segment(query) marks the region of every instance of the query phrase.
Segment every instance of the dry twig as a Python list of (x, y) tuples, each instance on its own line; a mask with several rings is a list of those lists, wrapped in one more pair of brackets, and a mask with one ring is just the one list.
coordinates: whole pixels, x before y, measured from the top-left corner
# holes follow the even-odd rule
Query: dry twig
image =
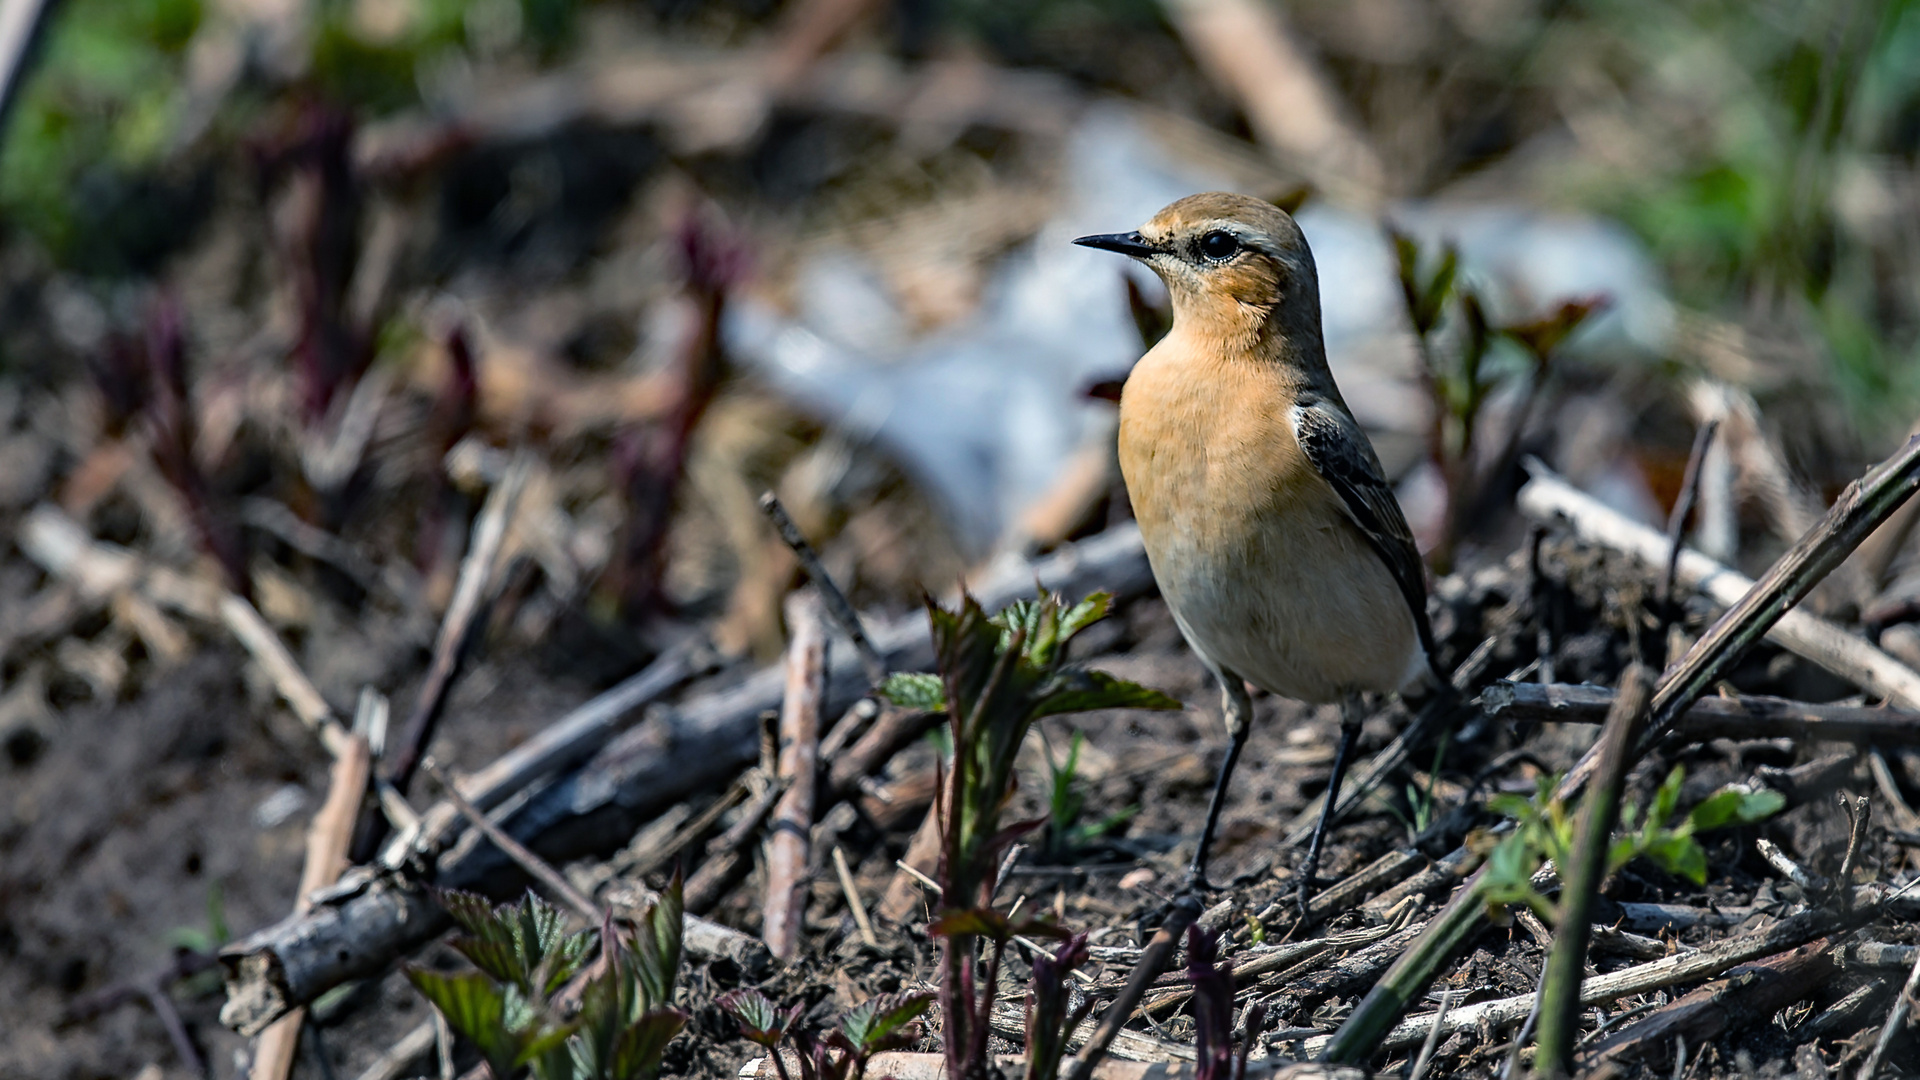
[[(334, 761), (327, 798), (314, 819), (308, 835), (306, 854), (295, 911), (304, 911), (309, 905), (308, 895), (336, 880), (346, 865), (347, 849), (371, 772), (372, 755), (365, 738), (354, 734)], [(284, 1080), (290, 1072), (304, 1020), (304, 1010), (295, 1010), (263, 1031), (255, 1044), (250, 1075), (255, 1080)]]
[(827, 642), (821, 601), (816, 594), (801, 592), (791, 598), (786, 611), (792, 635), (786, 660), (786, 692), (780, 716), (779, 775), (786, 789), (774, 811), (768, 845), (763, 937), (776, 959), (791, 960), (798, 952), (803, 932), (810, 859), (810, 831), (814, 820), (819, 724), (826, 688)]

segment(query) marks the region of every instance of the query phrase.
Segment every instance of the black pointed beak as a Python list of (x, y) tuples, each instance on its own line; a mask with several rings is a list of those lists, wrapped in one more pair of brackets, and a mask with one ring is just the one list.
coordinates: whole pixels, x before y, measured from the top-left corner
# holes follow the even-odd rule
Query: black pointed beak
[(1114, 252), (1137, 258), (1146, 258), (1158, 253), (1158, 248), (1146, 241), (1138, 231), (1124, 233), (1087, 235), (1074, 239), (1072, 244)]

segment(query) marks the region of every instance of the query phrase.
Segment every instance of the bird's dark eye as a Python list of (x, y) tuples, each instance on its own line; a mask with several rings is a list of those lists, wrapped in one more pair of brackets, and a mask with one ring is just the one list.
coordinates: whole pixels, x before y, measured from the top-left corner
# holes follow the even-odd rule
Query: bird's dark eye
[(1239, 248), (1238, 239), (1231, 233), (1220, 229), (1208, 233), (1199, 241), (1199, 249), (1205, 257), (1215, 260), (1224, 260), (1236, 253)]

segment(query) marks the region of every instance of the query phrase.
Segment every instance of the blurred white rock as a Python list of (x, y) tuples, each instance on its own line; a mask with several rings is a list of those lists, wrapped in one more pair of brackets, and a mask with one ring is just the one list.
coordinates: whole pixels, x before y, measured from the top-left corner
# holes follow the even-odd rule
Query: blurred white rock
[[(879, 271), (844, 250), (813, 255), (798, 270), (790, 315), (750, 299), (731, 305), (723, 332), (729, 353), (803, 405), (857, 438), (875, 440), (947, 508), (962, 548), (984, 556), (1002, 542), (1023, 510), (1047, 492), (1076, 448), (1089, 439), (1111, 439), (1111, 405), (1085, 397), (1089, 384), (1123, 374), (1142, 351), (1121, 278), (1130, 273), (1149, 295), (1164, 295), (1151, 274), (1110, 254), (1071, 246), (1074, 236), (1132, 229), (1177, 197), (1227, 186), (1226, 181), (1166, 152), (1122, 105), (1089, 108), (1065, 148), (1065, 187), (1056, 216), (995, 269), (977, 313), (958, 324), (915, 338)], [(1505, 206), (1410, 203), (1390, 209), (1389, 221), (1428, 246), (1450, 241), (1460, 247), (1463, 275), (1480, 287), (1495, 318), (1510, 321), (1550, 310), (1566, 300), (1604, 294), (1611, 305), (1568, 343), (1569, 350), (1624, 356), (1659, 354), (1673, 318), (1653, 266), (1626, 230), (1604, 220)], [(1310, 202), (1298, 216), (1318, 263), (1329, 362), (1356, 417), (1374, 433), (1414, 434), (1426, 429), (1428, 402), (1415, 377), (1391, 246), (1380, 223), (1336, 207)]]

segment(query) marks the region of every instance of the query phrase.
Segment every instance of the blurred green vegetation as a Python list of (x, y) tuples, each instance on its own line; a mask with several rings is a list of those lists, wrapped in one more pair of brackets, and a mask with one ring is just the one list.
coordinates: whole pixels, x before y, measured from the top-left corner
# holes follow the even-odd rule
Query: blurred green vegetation
[(75, 251), (83, 224), (78, 209), (89, 192), (119, 176), (136, 174), (158, 165), (180, 120), (183, 100), (179, 92), (185, 50), (202, 22), (201, 0), (74, 0), (57, 9), (44, 36), (38, 65), (12, 113), (0, 155), (0, 211), (10, 225), (27, 230), (58, 256)]
[(1667, 272), (1676, 301), (1693, 308), (1806, 328), (1830, 356), (1834, 388), (1867, 430), (1907, 425), (1920, 407), (1920, 305), (1913, 290), (1920, 254), (1912, 236), (1873, 204), (1881, 196), (1895, 215), (1911, 215), (1913, 193), (1893, 194), (1920, 147), (1920, 3), (1909, 0), (1777, 4), (1719, 0), (1674, 4), (1643, 0), (1591, 0), (1582, 6), (1562, 48), (1599, 51), (1598, 65), (1611, 73), (1625, 117), (1645, 143), (1637, 167), (1615, 167), (1589, 180), (1584, 199), (1634, 227)]
[[(1490, 54), (1521, 50), (1519, 92), (1569, 118), (1583, 111), (1604, 116), (1628, 137), (1597, 155), (1584, 132), (1574, 199), (1626, 222), (1645, 240), (1683, 306), (1795, 335), (1826, 355), (1834, 390), (1868, 434), (1909, 423), (1920, 410), (1920, 243), (1910, 226), (1920, 194), (1911, 178), (1920, 144), (1920, 0), (1685, 0), (1570, 0), (1556, 4), (1505, 0), (1513, 32), (1475, 39)], [(227, 35), (229, 47), (259, 50), (258, 29), (212, 24), (228, 17), (202, 0), (67, 0), (56, 7), (39, 59), (0, 143), (0, 222), (36, 240), (62, 266), (104, 275), (144, 272), (205, 206), (208, 166), (259, 128), (260, 109), (293, 95), (320, 96), (368, 118), (428, 102), (456, 68), (475, 69), (508, 53), (552, 62), (574, 42), (582, 0), (318, 0), (290, 82), (250, 55), (234, 94), (196, 85), (196, 37)], [(1172, 38), (1155, 0), (924, 0), (897, 5), (898, 45), (911, 51), (912, 23), (985, 46), (999, 63), (1076, 66), (1068, 39), (1111, 51), (1143, 39)], [(688, 14), (686, 0), (653, 0), (633, 6), (670, 24)], [(750, 5), (769, 29), (785, 5)]]
[(352, 0), (319, 0), (290, 86), (262, 72), (259, 57), (263, 27), (222, 26), (231, 48), (245, 50), (237, 93), (222, 95), (192, 63), (191, 47), (212, 16), (201, 0), (67, 0), (53, 8), (35, 67), (16, 102), (0, 147), (0, 222), (33, 238), (61, 264), (96, 275), (141, 272), (149, 255), (166, 249), (168, 235), (189, 224), (197, 196), (192, 163), (172, 169), (193, 109), (213, 103), (195, 100), (195, 93), (218, 97), (218, 115), (202, 118), (214, 156), (249, 132), (249, 122), (275, 95), (317, 95), (366, 117), (418, 104), (422, 87), (442, 66), (464, 54), (485, 58), (513, 49), (550, 59), (570, 41), (580, 0), (412, 0), (389, 9), (401, 14), (392, 26), (370, 28)]

